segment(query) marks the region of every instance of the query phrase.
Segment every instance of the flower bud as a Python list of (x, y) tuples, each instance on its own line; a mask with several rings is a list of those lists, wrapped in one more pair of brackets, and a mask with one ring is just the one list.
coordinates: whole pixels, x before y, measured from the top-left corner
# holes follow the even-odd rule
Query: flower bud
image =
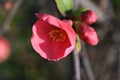
[(97, 45), (98, 41), (98, 37), (96, 32), (93, 28), (88, 25), (84, 23), (83, 23), (79, 26), (78, 30), (78, 34), (81, 39), (85, 42), (91, 45)]
[(8, 59), (9, 55), (10, 55), (10, 51), (11, 51), (10, 45), (8, 41), (9, 40), (7, 40), (3, 37), (0, 36), (0, 63), (1, 63)]
[(92, 23), (96, 22), (97, 18), (97, 16), (94, 11), (90, 10), (88, 10), (86, 11), (81, 13), (80, 18), (81, 22), (83, 22), (87, 24), (94, 24)]

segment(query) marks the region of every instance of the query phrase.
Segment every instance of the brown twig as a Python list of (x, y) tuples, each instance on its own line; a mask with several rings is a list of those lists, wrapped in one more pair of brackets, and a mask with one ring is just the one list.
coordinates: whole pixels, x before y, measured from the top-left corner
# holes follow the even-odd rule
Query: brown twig
[(73, 54), (74, 65), (75, 71), (75, 80), (81, 80), (80, 71), (80, 66), (79, 55), (79, 51), (78, 53), (76, 49), (74, 49)]
[[(82, 45), (83, 49), (81, 55), (83, 61), (83, 65), (88, 76), (89, 80), (95, 80), (94, 77), (94, 75), (91, 68), (89, 60), (87, 55), (87, 51), (85, 46), (83, 42)], [(82, 41), (81, 40), (81, 42), (82, 42)]]
[(23, 0), (18, 0), (14, 3), (13, 7), (8, 14), (5, 19), (2, 25), (0, 32), (0, 34), (3, 34), (4, 32), (9, 30), (9, 27), (10, 23), (12, 20), (17, 11), (21, 4), (22, 4)]

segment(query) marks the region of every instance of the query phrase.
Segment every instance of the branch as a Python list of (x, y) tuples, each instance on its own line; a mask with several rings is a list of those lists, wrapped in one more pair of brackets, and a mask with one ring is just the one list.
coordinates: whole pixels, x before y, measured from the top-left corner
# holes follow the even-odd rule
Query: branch
[(75, 70), (75, 80), (81, 80), (80, 71), (80, 67), (79, 54), (75, 48), (73, 52), (73, 57)]
[[(88, 76), (89, 80), (95, 80), (94, 77), (94, 75), (91, 68), (89, 60), (87, 55), (87, 51), (85, 45), (82, 43), (83, 50), (81, 54), (83, 62), (83, 64), (85, 68), (85, 70)], [(81, 40), (81, 42), (82, 42), (82, 41)]]
[(22, 4), (23, 0), (18, 0), (14, 3), (13, 7), (6, 17), (5, 20), (2, 25), (0, 33), (1, 34), (5, 33), (4, 32), (9, 30), (9, 27), (10, 23), (12, 20), (17, 11), (21, 4)]
[[(76, 47), (73, 52), (73, 59), (74, 63), (75, 75), (75, 80), (81, 80), (81, 76), (80, 67), (80, 62), (79, 59), (80, 61), (79, 56), (80, 51), (76, 48), (78, 47)], [(77, 42), (78, 46), (80, 43), (80, 39), (77, 35), (77, 40), (78, 44)], [(82, 48), (80, 47), (79, 47), (80, 49)]]
[(112, 5), (110, 1), (111, 0), (101, 0), (100, 3), (101, 10), (105, 12), (104, 13), (108, 14), (109, 15), (109, 19), (106, 20), (108, 21), (106, 21), (101, 25), (102, 27), (98, 30), (98, 34), (100, 38), (100, 41), (104, 38), (111, 29), (111, 27), (109, 26), (113, 25), (111, 22), (112, 18), (113, 20), (114, 13)]

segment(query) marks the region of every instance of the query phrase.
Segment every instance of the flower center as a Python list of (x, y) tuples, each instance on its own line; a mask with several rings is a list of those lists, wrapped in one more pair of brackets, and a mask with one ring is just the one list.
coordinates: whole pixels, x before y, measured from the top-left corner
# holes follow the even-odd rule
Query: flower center
[(49, 36), (50, 37), (55, 41), (60, 42), (65, 40), (66, 38), (66, 34), (64, 30), (58, 28), (52, 29), (51, 29), (49, 33), (48, 32)]

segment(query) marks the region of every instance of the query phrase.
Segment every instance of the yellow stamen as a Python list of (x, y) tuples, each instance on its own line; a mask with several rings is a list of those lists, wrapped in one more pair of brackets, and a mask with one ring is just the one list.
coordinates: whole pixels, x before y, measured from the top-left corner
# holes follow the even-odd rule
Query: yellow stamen
[(53, 30), (52, 28), (48, 34), (49, 34), (49, 38), (50, 37), (54, 40), (52, 41), (60, 42), (65, 40), (66, 38), (66, 34), (64, 30), (58, 28), (54, 28)]

